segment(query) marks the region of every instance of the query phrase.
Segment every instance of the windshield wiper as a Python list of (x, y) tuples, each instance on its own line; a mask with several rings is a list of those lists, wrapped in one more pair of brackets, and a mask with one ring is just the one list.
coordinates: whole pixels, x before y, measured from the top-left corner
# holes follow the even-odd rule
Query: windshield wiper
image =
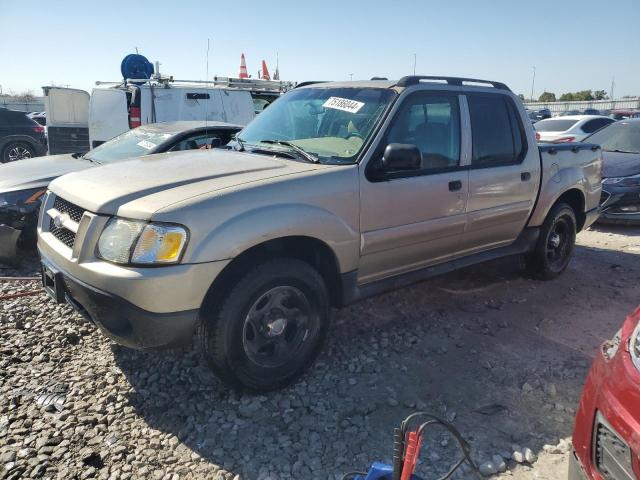
[(314, 155), (306, 151), (297, 145), (293, 143), (287, 141), (277, 140), (270, 140), (260, 140), (259, 143), (279, 145), (287, 147), (296, 152), (311, 163), (319, 163), (319, 159)]
[(234, 138), (234, 139), (239, 146), (239, 147), (237, 150), (241, 152), (246, 150), (245, 147), (245, 141), (240, 138), (240, 137), (236, 135)]
[(634, 151), (629, 151), (618, 149), (614, 149), (612, 150), (605, 150), (603, 151), (618, 153), (623, 153), (636, 154), (640, 153), (640, 152)]

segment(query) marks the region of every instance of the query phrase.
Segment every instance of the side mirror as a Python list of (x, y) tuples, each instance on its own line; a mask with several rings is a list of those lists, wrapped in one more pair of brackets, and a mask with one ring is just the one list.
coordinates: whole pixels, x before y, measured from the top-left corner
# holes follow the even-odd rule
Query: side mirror
[(414, 145), (410, 144), (390, 143), (385, 149), (381, 163), (382, 170), (387, 172), (396, 171), (405, 171), (418, 170), (421, 168), (422, 160), (422, 155), (419, 149)]

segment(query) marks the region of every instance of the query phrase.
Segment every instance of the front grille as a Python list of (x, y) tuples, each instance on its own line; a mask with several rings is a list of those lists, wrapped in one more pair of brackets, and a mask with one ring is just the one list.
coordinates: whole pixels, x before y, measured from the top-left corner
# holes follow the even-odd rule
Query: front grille
[[(85, 210), (61, 198), (56, 196), (53, 207), (55, 209), (60, 213), (68, 215), (71, 220), (79, 224), (85, 212)], [(50, 218), (49, 229), (51, 234), (69, 248), (73, 249), (76, 236), (74, 232), (64, 227), (58, 227), (56, 226), (53, 218)]]
[(50, 233), (56, 238), (68, 247), (72, 249), (74, 245), (75, 239), (75, 233), (63, 227), (59, 228), (55, 226), (53, 218), (52, 220), (51, 218), (49, 227)]
[(85, 212), (85, 210), (67, 201), (60, 197), (55, 197), (53, 208), (62, 213), (69, 215), (70, 219), (79, 224), (82, 217)]
[(628, 193), (622, 196), (615, 204), (617, 206), (640, 206), (640, 196), (638, 192), (633, 193)]
[(595, 448), (595, 459), (596, 465), (604, 480), (636, 480), (632, 467), (631, 452), (627, 444), (614, 432), (608, 427), (599, 422), (596, 425)]

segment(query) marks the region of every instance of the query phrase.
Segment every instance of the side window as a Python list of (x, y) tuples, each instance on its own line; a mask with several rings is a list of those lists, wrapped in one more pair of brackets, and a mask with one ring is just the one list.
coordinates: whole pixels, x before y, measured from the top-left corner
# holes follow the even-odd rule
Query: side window
[(460, 158), (460, 124), (459, 107), (457, 97), (431, 94), (427, 95), (418, 93), (408, 98), (401, 108), (387, 136), (387, 143), (399, 143), (416, 145), (422, 153), (422, 172), (426, 173), (450, 169), (459, 166)]
[(473, 152), (472, 153), (472, 166), (485, 167), (516, 164), (522, 160), (525, 148), (524, 138), (520, 120), (516, 110), (504, 96), (491, 94), (486, 95), (474, 94), (467, 95), (471, 123)]

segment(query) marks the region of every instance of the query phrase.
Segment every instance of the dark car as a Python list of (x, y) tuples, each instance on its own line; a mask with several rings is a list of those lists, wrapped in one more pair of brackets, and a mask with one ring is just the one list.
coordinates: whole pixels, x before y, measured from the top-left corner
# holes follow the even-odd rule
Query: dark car
[(603, 189), (601, 205), (602, 212), (600, 218), (600, 222), (619, 223), (640, 223), (640, 119), (629, 119), (612, 123), (584, 139), (584, 142), (597, 144), (601, 145), (603, 153)]
[(30, 118), (23, 112), (0, 108), (0, 163), (6, 163), (46, 154), (46, 140), (44, 127)]
[(29, 159), (0, 166), (0, 263), (16, 263), (16, 248), (19, 241), (29, 243), (35, 239), (37, 216), (40, 206), (40, 198), (45, 193), (49, 183), (59, 176), (93, 167), (125, 160), (129, 158), (165, 152), (220, 147), (226, 145), (242, 127), (220, 122), (179, 121), (166, 123), (148, 124), (126, 132), (84, 154), (65, 154)]
[(601, 113), (598, 109), (592, 108), (587, 108), (582, 111), (582, 114), (587, 115), (601, 115)]
[(528, 115), (529, 117), (532, 121), (534, 123), (541, 120), (547, 119), (552, 117), (552, 115), (551, 111), (547, 108), (541, 108), (543, 109), (536, 110), (532, 110), (528, 111)]

